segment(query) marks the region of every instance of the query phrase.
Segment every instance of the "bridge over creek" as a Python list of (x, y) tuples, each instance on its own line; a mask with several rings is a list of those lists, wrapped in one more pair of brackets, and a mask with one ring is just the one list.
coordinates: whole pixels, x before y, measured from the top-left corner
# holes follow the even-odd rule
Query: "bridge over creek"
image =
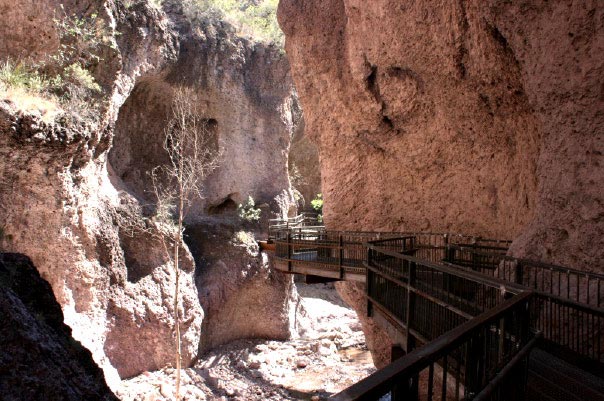
[(510, 242), (448, 233), (410, 233), (346, 232), (331, 231), (302, 215), (285, 221), (273, 221), (269, 231), (269, 242), (276, 268), (284, 273), (306, 275), (309, 282), (351, 280), (365, 283), (368, 314), (396, 340), (392, 363), (333, 397), (334, 400), (451, 400), (604, 401), (604, 354), (602, 348), (604, 321), (604, 276), (537, 261), (515, 258), (506, 255)]

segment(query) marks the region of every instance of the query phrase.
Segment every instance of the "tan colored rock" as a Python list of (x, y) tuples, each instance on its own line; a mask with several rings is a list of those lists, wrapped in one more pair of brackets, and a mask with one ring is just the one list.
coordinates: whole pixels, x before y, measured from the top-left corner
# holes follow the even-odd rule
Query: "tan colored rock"
[(298, 203), (300, 207), (306, 209), (311, 209), (311, 201), (321, 192), (321, 177), (319, 155), (317, 147), (308, 134), (303, 131), (305, 126), (302, 120), (292, 139), (289, 156), (289, 164), (290, 178), (295, 189), (299, 191), (303, 198), (303, 201)]
[[(294, 288), (292, 277), (272, 269), (267, 255), (260, 252), (254, 236), (242, 232), (234, 233), (231, 227), (224, 224), (216, 227), (205, 225), (192, 226), (187, 230), (188, 242), (195, 257), (201, 267), (197, 276), (200, 301), (205, 313), (201, 335), (200, 350), (206, 352), (217, 346), (242, 338), (268, 338), (284, 340), (297, 335), (296, 316), (296, 306), (299, 300)], [(255, 360), (250, 354), (250, 362)]]
[[(16, 29), (0, 28), (0, 60), (29, 53), (39, 59), (56, 50), (56, 38), (48, 34), (58, 3), (64, 3), (68, 14), (96, 13), (113, 34), (113, 46), (103, 47), (103, 56), (93, 73), (103, 90), (98, 120), (90, 123), (68, 122), (44, 123), (38, 113), (19, 109), (9, 100), (0, 98), (0, 224), (3, 228), (0, 249), (21, 252), (31, 257), (43, 277), (49, 281), (75, 338), (91, 351), (94, 359), (104, 370), (108, 383), (115, 388), (120, 379), (174, 363), (173, 307), (174, 275), (162, 248), (159, 231), (145, 225), (139, 209), (146, 213), (148, 183), (143, 182), (150, 167), (163, 161), (152, 151), (162, 147), (162, 115), (170, 98), (169, 89), (181, 82), (196, 86), (205, 96), (203, 110), (219, 124), (218, 132), (225, 144), (225, 163), (206, 184), (207, 202), (197, 204), (188, 221), (203, 220), (211, 210), (226, 211), (229, 219), (233, 219), (233, 204), (252, 194), (259, 203), (266, 203), (264, 218), (270, 218), (270, 207), (279, 213), (288, 212), (292, 197), (287, 176), (287, 157), (295, 100), (285, 57), (276, 49), (237, 39), (219, 22), (210, 22), (193, 30), (176, 10), (166, 6), (169, 15), (144, 1), (125, 6), (122, 2), (72, 1), (12, 2), (0, 0), (0, 9), (15, 17)], [(183, 365), (188, 366), (198, 353), (203, 312), (194, 278), (195, 264), (188, 249), (182, 249), (181, 298)], [(276, 329), (261, 332), (283, 338), (289, 319), (286, 301), (270, 307)], [(271, 273), (263, 262), (253, 290), (261, 294)], [(290, 282), (282, 278), (277, 290), (282, 300), (289, 299)], [(226, 217), (217, 212), (210, 219), (219, 220)]]
[[(325, 203), (324, 214), (327, 226), (332, 229), (453, 231), (482, 236), (514, 239), (513, 254), (602, 271), (604, 219), (603, 112), (604, 60), (596, 55), (602, 53), (604, 11), (593, 2), (505, 2), (469, 0), (454, 3), (341, 0), (280, 1), (279, 20), (286, 36), (286, 48), (304, 113), (306, 130), (319, 146)], [(387, 362), (384, 354), (373, 347), (377, 365)], [(370, 334), (364, 321), (365, 330), (370, 344), (381, 334)], [(354, 304), (362, 316), (362, 302)]]

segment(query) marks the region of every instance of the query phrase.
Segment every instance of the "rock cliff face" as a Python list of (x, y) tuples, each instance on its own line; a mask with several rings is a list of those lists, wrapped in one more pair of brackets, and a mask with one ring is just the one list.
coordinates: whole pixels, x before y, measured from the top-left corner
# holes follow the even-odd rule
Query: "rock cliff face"
[[(0, 8), (31, 29), (0, 30), (0, 59), (27, 54), (41, 58), (53, 53), (58, 45), (51, 21), (61, 2), (69, 14), (97, 13), (114, 35), (93, 73), (104, 91), (96, 122), (85, 123), (67, 119), (46, 123), (37, 112), (22, 110), (8, 100), (0, 99), (0, 248), (29, 255), (43, 277), (50, 283), (75, 338), (91, 351), (94, 359), (103, 369), (109, 384), (115, 386), (120, 379), (173, 363), (173, 310), (174, 274), (161, 245), (161, 234), (142, 219), (141, 208), (148, 203), (145, 171), (166, 160), (159, 150), (163, 142), (162, 118), (167, 112), (174, 84), (195, 87), (204, 98), (199, 112), (208, 116), (225, 148), (221, 167), (206, 183), (206, 201), (196, 205), (188, 223), (231, 217), (236, 204), (249, 194), (265, 206), (266, 217), (270, 208), (279, 213), (287, 213), (291, 200), (287, 170), (287, 153), (294, 122), (289, 111), (294, 101), (286, 60), (278, 50), (235, 39), (232, 31), (215, 22), (193, 28), (185, 23), (181, 14), (168, 3), (164, 12), (144, 1), (127, 3), (108, 1), (45, 1), (41, 3), (0, 1)], [(187, 248), (181, 252), (183, 362), (186, 366), (198, 355), (203, 312), (195, 282), (195, 263)], [(286, 280), (281, 284), (281, 299), (286, 299), (291, 283)], [(31, 32), (45, 33), (32, 41)], [(272, 81), (280, 83), (273, 92), (270, 88)], [(289, 335), (285, 327), (278, 337)], [(279, 317), (289, 319), (286, 309)]]
[(303, 202), (299, 207), (307, 210), (311, 208), (310, 202), (321, 192), (321, 176), (319, 155), (317, 147), (308, 133), (305, 132), (305, 126), (303, 120), (292, 138), (289, 160), (289, 166), (290, 178), (295, 189), (299, 191), (303, 198)]
[(266, 253), (261, 253), (253, 233), (238, 230), (231, 225), (223, 224), (216, 226), (206, 224), (191, 226), (187, 231), (187, 241), (195, 258), (199, 264), (197, 279), (200, 300), (205, 313), (201, 332), (200, 351), (204, 353), (217, 346), (242, 338), (269, 338), (283, 340), (297, 336), (298, 328), (296, 315), (299, 299), (291, 277), (273, 270)]
[(290, 137), (297, 125), (297, 101), (289, 73), (289, 65), (281, 50), (275, 46), (261, 44), (237, 37), (222, 23), (208, 20), (191, 23), (181, 14), (177, 3), (171, 7), (171, 17), (179, 33), (180, 42), (178, 60), (157, 73), (140, 78), (130, 96), (121, 109), (117, 122), (114, 143), (109, 159), (117, 174), (141, 198), (146, 198), (150, 187), (148, 170), (167, 161), (162, 146), (173, 88), (181, 85), (195, 88), (199, 110), (223, 151), (220, 160), (220, 167), (205, 183), (205, 199), (198, 202), (191, 211), (189, 221), (193, 222), (208, 215), (216, 216), (232, 214), (237, 204), (244, 203), (250, 194), (258, 204), (271, 203), (274, 210), (284, 208), (286, 213), (291, 197), (286, 169)]
[(603, 249), (604, 164), (602, 158), (603, 146), (604, 61), (601, 56), (604, 34), (603, 11), (595, 1), (573, 2), (520, 1), (506, 2), (467, 0), (452, 2), (401, 2), (386, 0), (367, 2), (352, 0), (305, 1), (281, 0), (278, 17), (286, 36), (286, 47), (304, 113), (307, 132), (315, 136), (321, 155), (326, 224), (334, 229), (459, 231), (476, 235), (514, 239), (513, 254), (602, 271)]
[(0, 316), (2, 323), (0, 330), (0, 398), (7, 401), (26, 400), (91, 400), (104, 401), (117, 400), (106, 385), (102, 372), (94, 362), (89, 351), (71, 337), (71, 329), (63, 323), (63, 315), (60, 306), (55, 299), (49, 284), (41, 278), (36, 269), (28, 258), (18, 254), (0, 254)]

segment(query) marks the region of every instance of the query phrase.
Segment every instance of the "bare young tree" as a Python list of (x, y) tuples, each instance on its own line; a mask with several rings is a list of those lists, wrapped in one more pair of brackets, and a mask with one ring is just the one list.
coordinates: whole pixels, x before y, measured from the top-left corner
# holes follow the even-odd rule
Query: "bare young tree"
[(175, 276), (175, 286), (173, 303), (176, 346), (175, 354), (176, 360), (176, 378), (175, 399), (180, 401), (181, 345), (179, 299), (180, 290), (179, 285), (180, 274), (179, 263), (179, 250), (183, 248), (184, 220), (188, 213), (193, 202), (202, 199), (202, 186), (205, 179), (218, 165), (220, 150), (217, 139), (210, 129), (208, 120), (199, 115), (196, 107), (197, 103), (196, 93), (192, 89), (181, 87), (175, 91), (169, 120), (164, 132), (165, 136), (164, 149), (168, 157), (168, 163), (154, 168), (151, 173), (151, 179), (156, 202), (156, 211), (154, 219), (163, 235), (162, 242), (167, 255), (172, 264)]

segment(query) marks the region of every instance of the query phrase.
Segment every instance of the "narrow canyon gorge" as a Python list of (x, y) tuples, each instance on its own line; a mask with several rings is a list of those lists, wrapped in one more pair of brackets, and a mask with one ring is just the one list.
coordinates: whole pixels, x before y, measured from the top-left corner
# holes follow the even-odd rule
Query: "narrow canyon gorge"
[[(462, 233), (472, 237), (510, 240), (504, 256), (572, 267), (583, 274), (604, 275), (604, 7), (597, 1), (552, 1), (237, 0), (0, 0), (0, 12), (8, 22), (0, 26), (0, 317), (5, 324), (0, 331), (0, 400), (121, 400), (125, 401), (196, 400), (324, 400), (394, 362), (400, 339), (371, 316), (364, 279), (346, 280), (342, 268), (351, 257), (345, 252), (341, 233)], [(152, 173), (191, 157), (190, 149), (171, 159), (172, 134), (189, 122), (170, 120), (184, 87), (194, 117), (217, 152), (198, 192), (181, 203), (159, 196), (158, 186), (182, 195), (182, 182)], [(292, 236), (304, 241), (293, 250), (309, 258), (311, 245), (335, 232), (339, 277), (292, 274)], [(325, 205), (309, 224), (292, 219), (304, 212), (316, 212), (310, 202), (321, 193)], [(181, 243), (175, 241), (174, 226), (163, 223), (186, 208)], [(176, 346), (181, 352), (180, 389), (176, 390)], [(600, 294), (600, 283), (579, 288), (575, 291)], [(285, 268), (277, 268), (280, 250), (286, 249)], [(320, 234), (303, 234), (303, 226), (318, 228)], [(330, 251), (318, 248), (316, 258)]]

